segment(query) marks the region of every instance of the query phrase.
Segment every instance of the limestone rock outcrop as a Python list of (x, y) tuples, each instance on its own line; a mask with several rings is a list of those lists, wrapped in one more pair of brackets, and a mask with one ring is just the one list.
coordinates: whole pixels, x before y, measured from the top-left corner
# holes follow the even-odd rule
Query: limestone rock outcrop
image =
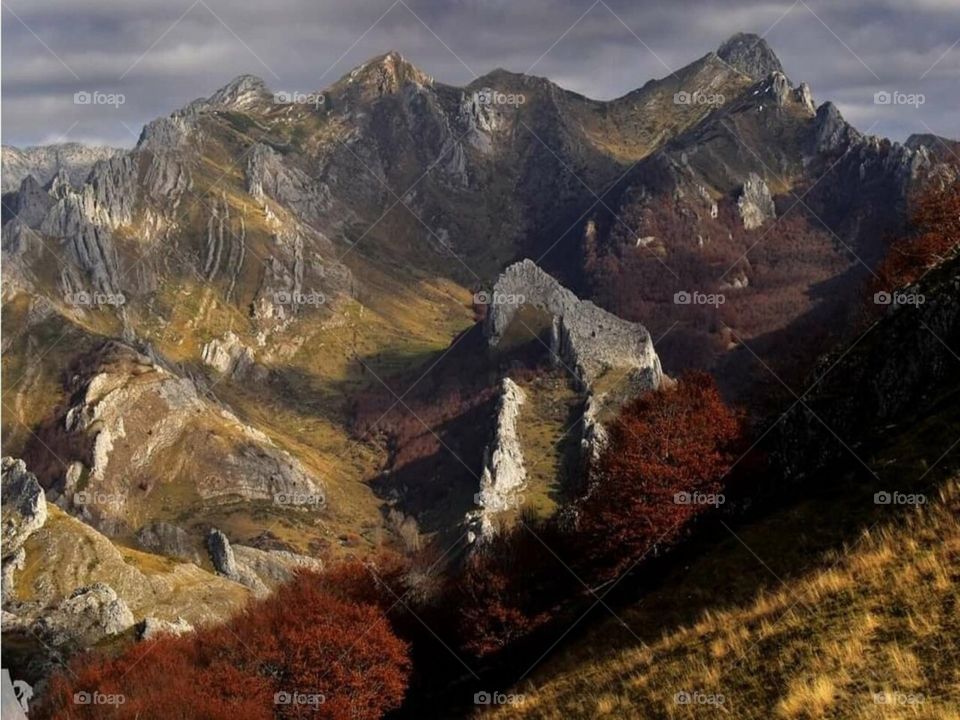
[(768, 76), (775, 72), (783, 74), (783, 67), (776, 55), (764, 39), (754, 34), (748, 33), (737, 33), (722, 44), (717, 51), (717, 55), (725, 62), (739, 71), (751, 77), (758, 79)]
[(135, 537), (138, 545), (143, 549), (152, 553), (195, 563), (199, 565), (201, 561), (201, 557), (193, 541), (188, 533), (181, 528), (166, 522), (159, 521), (149, 523), (138, 530)]
[(744, 227), (749, 230), (762, 226), (765, 222), (776, 218), (776, 208), (769, 189), (763, 179), (755, 173), (751, 172), (744, 183), (737, 205)]
[(301, 170), (285, 163), (280, 155), (266, 144), (256, 144), (253, 149), (246, 166), (246, 180), (249, 193), (255, 198), (262, 201), (266, 198), (270, 198), (288, 207), (296, 213), (299, 218), (307, 222), (315, 222), (320, 218), (323, 211), (329, 209), (331, 201), (329, 190), (324, 184), (315, 180)]
[(222, 621), (242, 608), (250, 596), (249, 590), (234, 582), (207, 571), (190, 562), (183, 562), (117, 545), (85, 523), (50, 505), (47, 522), (29, 536), (20, 551), (23, 566), (32, 568), (29, 574), (15, 575), (16, 585), (4, 599), (4, 631), (23, 633), (28, 639), (35, 630), (51, 647), (60, 642), (83, 645), (111, 633), (124, 631), (133, 622), (147, 618), (174, 623), (180, 618), (192, 625)]
[(239, 336), (229, 331), (221, 338), (216, 338), (207, 343), (202, 350), (201, 357), (204, 362), (221, 374), (226, 375), (234, 379), (243, 379), (254, 366), (255, 360), (253, 350), (241, 342)]
[(319, 571), (323, 569), (323, 563), (317, 559), (282, 550), (264, 550), (247, 546), (231, 544), (224, 533), (215, 528), (210, 530), (206, 540), (211, 562), (218, 573), (249, 588), (258, 596), (266, 595), (270, 589), (291, 580), (297, 571)]
[[(188, 494), (182, 509), (194, 508), (197, 500), (217, 505), (242, 500), (276, 501), (278, 497), (305, 498), (304, 506), (318, 507), (323, 494), (322, 483), (294, 457), (274, 444), (265, 434), (246, 424), (199, 389), (192, 380), (178, 375), (126, 345), (111, 340), (86, 359), (83, 371), (72, 376), (68, 387), (72, 400), (62, 417), (62, 427), (71, 439), (72, 447), (86, 454), (63, 459), (89, 463), (83, 492), (76, 491), (66, 477), (45, 478), (46, 489), (63, 497), (65, 507), (110, 536), (137, 530), (129, 524), (134, 517), (148, 519), (154, 493), (162, 493), (163, 486), (178, 485)], [(190, 457), (190, 466), (172, 465), (165, 460), (173, 449)]]
[(21, 149), (6, 145), (2, 146), (2, 163), (3, 167), (2, 190), (5, 193), (16, 189), (26, 177), (31, 176), (39, 186), (45, 185), (59, 173), (64, 173), (72, 185), (80, 185), (86, 178), (95, 163), (112, 157), (124, 151), (117, 148), (85, 145), (80, 143), (63, 143), (50, 145), (29, 147)]
[(21, 549), (29, 536), (45, 524), (47, 517), (47, 506), (43, 491), (36, 477), (28, 471), (23, 460), (5, 456), (2, 460), (2, 542), (4, 558)]
[(174, 621), (162, 620), (149, 616), (137, 624), (137, 631), (138, 639), (142, 641), (147, 640), (163, 635), (168, 635), (179, 636), (193, 631), (194, 627), (180, 616)]
[(207, 545), (211, 561), (216, 571), (221, 574), (232, 579), (239, 579), (239, 572), (230, 542), (222, 532), (212, 528), (207, 537)]
[(496, 531), (495, 516), (518, 505), (521, 499), (518, 495), (526, 483), (526, 472), (518, 426), (520, 409), (526, 398), (524, 391), (509, 378), (503, 378), (501, 385), (501, 393), (498, 403), (494, 438), (486, 449), (479, 490), (475, 498), (478, 509), (468, 514), (468, 526), (475, 539), (489, 539)]
[(271, 588), (290, 581), (298, 571), (313, 571), (318, 572), (323, 569), (323, 563), (318, 559), (282, 550), (267, 550), (241, 545), (232, 545), (236, 563), (242, 568), (245, 568), (256, 575), (264, 584)]
[(32, 626), (32, 631), (56, 648), (68, 644), (80, 647), (90, 647), (106, 637), (124, 632), (134, 625), (135, 619), (126, 602), (118, 596), (115, 590), (105, 583), (99, 582), (89, 586), (77, 588), (72, 594), (57, 605), (47, 610)]
[(614, 368), (628, 369), (652, 389), (660, 385), (662, 370), (649, 333), (642, 325), (624, 320), (602, 309), (590, 301), (580, 299), (530, 260), (523, 260), (510, 266), (501, 274), (492, 291), (484, 326), (484, 331), (490, 345), (495, 346), (499, 343), (516, 313), (523, 304), (529, 304), (553, 316), (551, 349), (557, 359), (575, 373), (582, 387), (586, 388), (607, 370)]
[(28, 471), (23, 460), (5, 456), (2, 460), (2, 481), (0, 481), (0, 497), (2, 501), (2, 587), (0, 594), (4, 602), (13, 594), (16, 572), (23, 569), (25, 561), (24, 545), (30, 536), (44, 526), (48, 516), (45, 495), (36, 477)]

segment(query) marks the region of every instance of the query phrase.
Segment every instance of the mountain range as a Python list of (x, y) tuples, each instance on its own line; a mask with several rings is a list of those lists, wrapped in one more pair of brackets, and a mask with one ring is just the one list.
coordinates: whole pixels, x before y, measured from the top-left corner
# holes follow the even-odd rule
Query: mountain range
[(689, 370), (709, 370), (728, 400), (745, 406), (756, 423), (789, 398), (773, 376), (792, 382), (807, 375), (818, 357), (849, 337), (865, 286), (907, 222), (912, 197), (959, 181), (956, 141), (920, 133), (901, 144), (860, 132), (804, 82), (794, 83), (764, 39), (741, 33), (685, 67), (614, 100), (598, 102), (543, 79), (497, 69), (461, 88), (440, 83), (393, 51), (369, 60), (327, 88), (308, 93), (275, 92), (249, 74), (145, 126), (132, 150), (67, 145), (3, 150), (3, 324), (4, 535), (11, 533), (3, 560), (5, 633), (22, 632), (21, 661), (41, 676), (51, 650), (86, 647), (140, 625), (185, 627), (228, 617), (251, 597), (262, 597), (297, 571), (395, 546), (410, 551), (430, 542), (465, 553), (524, 512), (548, 516), (561, 511), (623, 403)]

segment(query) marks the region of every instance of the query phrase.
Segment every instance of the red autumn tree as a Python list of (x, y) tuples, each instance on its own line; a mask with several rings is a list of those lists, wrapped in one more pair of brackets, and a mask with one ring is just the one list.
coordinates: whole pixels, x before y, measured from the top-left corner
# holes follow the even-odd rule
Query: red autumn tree
[(238, 665), (233, 641), (221, 630), (200, 631), (195, 635), (180, 637), (165, 637), (137, 644), (115, 658), (106, 658), (91, 654), (75, 660), (67, 672), (54, 676), (42, 704), (35, 710), (38, 717), (90, 719), (103, 717), (126, 718), (158, 718), (216, 720), (226, 717), (236, 720), (267, 720), (273, 717), (273, 691), (269, 678), (252, 675)]
[(322, 698), (317, 704), (300, 702), (277, 705), (278, 716), (285, 718), (328, 718), (332, 720), (376, 719), (399, 705), (404, 696), (410, 667), (406, 644), (394, 635), (388, 618), (376, 606), (341, 599), (324, 587), (320, 577), (308, 576), (277, 590), (268, 600), (250, 608), (230, 624), (247, 652), (247, 664), (251, 671), (269, 671), (276, 692), (291, 698), (297, 695)]
[(960, 182), (956, 182), (944, 190), (929, 190), (918, 199), (911, 215), (909, 229), (905, 236), (893, 242), (886, 257), (877, 268), (877, 277), (872, 284), (871, 293), (882, 291), (892, 291), (915, 282), (929, 269), (954, 252), (960, 243)]
[(596, 480), (580, 508), (579, 533), (589, 575), (603, 579), (615, 576), (632, 566), (655, 549), (669, 545), (693, 517), (711, 506), (709, 496), (719, 494), (725, 474), (735, 460), (734, 449), (741, 431), (739, 418), (724, 403), (711, 377), (704, 373), (691, 373), (680, 380), (676, 387), (646, 394), (627, 405), (609, 430), (609, 444), (600, 461)]
[[(136, 720), (266, 720), (270, 718), (320, 718), (326, 720), (376, 720), (402, 703), (411, 668), (407, 645), (395, 635), (381, 607), (348, 596), (349, 588), (332, 592), (327, 577), (306, 572), (267, 598), (254, 603), (226, 624), (202, 629), (181, 637), (165, 637), (136, 645), (112, 658), (91, 654), (74, 661), (68, 671), (53, 678), (37, 716), (43, 718), (110, 718)], [(338, 575), (360, 577), (360, 570), (335, 570)]]

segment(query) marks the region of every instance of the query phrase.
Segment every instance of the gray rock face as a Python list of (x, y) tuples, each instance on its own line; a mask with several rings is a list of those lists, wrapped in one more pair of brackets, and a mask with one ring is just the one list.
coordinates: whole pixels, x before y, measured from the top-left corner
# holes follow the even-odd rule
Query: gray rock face
[(256, 144), (251, 152), (246, 169), (246, 177), (248, 192), (255, 198), (259, 200), (269, 197), (293, 210), (301, 220), (310, 223), (317, 222), (324, 210), (329, 209), (331, 201), (329, 189), (300, 170), (284, 163), (282, 157), (266, 144)]
[(269, 100), (269, 92), (263, 80), (257, 76), (246, 74), (235, 78), (229, 83), (217, 91), (206, 100), (204, 104), (217, 107), (228, 107), (241, 110)]
[(782, 72), (774, 72), (768, 79), (769, 85), (767, 93), (774, 99), (775, 104), (782, 107), (786, 105), (793, 96), (793, 92), (788, 79)]
[(295, 573), (301, 570), (320, 572), (323, 568), (323, 563), (318, 559), (282, 550), (267, 550), (239, 545), (232, 545), (235, 559), (243, 574), (244, 569), (257, 576), (266, 586), (273, 587), (288, 582), (293, 579)]
[(486, 450), (479, 490), (475, 497), (478, 508), (467, 515), (469, 530), (480, 540), (489, 539), (496, 531), (494, 520), (496, 515), (517, 506), (522, 501), (518, 494), (526, 482), (526, 472), (518, 428), (520, 408), (526, 399), (525, 392), (509, 378), (504, 378), (501, 385), (501, 393), (498, 406), (494, 439)]
[(180, 527), (163, 522), (153, 522), (142, 527), (136, 534), (136, 540), (139, 546), (146, 551), (174, 558), (200, 563), (200, 557), (188, 533)]
[(142, 641), (152, 639), (161, 635), (168, 635), (179, 636), (193, 631), (194, 627), (180, 616), (173, 622), (150, 617), (146, 617), (144, 620), (137, 624), (137, 631), (138, 639)]
[(2, 146), (2, 192), (6, 193), (16, 189), (26, 177), (31, 176), (39, 186), (44, 186), (58, 174), (63, 171), (72, 185), (78, 186), (84, 181), (95, 163), (108, 159), (124, 151), (117, 148), (85, 145), (78, 143), (64, 143), (51, 145), (20, 148), (6, 145)]
[(765, 40), (755, 34), (743, 33), (737, 33), (721, 45), (717, 52), (717, 56), (739, 71), (756, 79), (766, 77), (775, 72), (783, 74), (783, 68), (778, 58)]
[(794, 89), (794, 97), (796, 101), (800, 103), (811, 113), (815, 113), (816, 109), (811, 87), (805, 82), (801, 82), (798, 88)]
[[(21, 183), (18, 191), (12, 198), (8, 204), (11, 211), (17, 215), (18, 220), (28, 227), (38, 226), (43, 220), (55, 200), (32, 175), (28, 175)], [(4, 183), (8, 179), (4, 178)]]
[(761, 177), (755, 173), (750, 173), (744, 183), (738, 202), (738, 209), (746, 229), (754, 229), (763, 225), (768, 220), (776, 219), (776, 209), (769, 188)]
[(528, 259), (508, 267), (500, 276), (491, 295), (484, 331), (490, 345), (497, 346), (518, 310), (525, 302), (552, 315), (554, 319), (552, 349), (556, 357), (574, 371), (585, 388), (598, 377), (611, 368), (629, 368), (643, 379), (650, 388), (658, 387), (662, 378), (662, 371), (649, 334), (642, 325), (624, 320), (587, 301), (583, 301)]
[(844, 149), (850, 145), (859, 141), (863, 136), (844, 120), (838, 108), (831, 102), (826, 102), (817, 109), (814, 130), (814, 144), (817, 152), (834, 152)]
[(135, 624), (134, 616), (127, 605), (110, 586), (104, 583), (96, 583), (90, 586), (78, 588), (70, 596), (48, 611), (33, 624), (33, 631), (55, 648), (69, 644), (81, 647), (90, 647), (106, 637), (123, 632)]
[(239, 572), (230, 542), (222, 532), (216, 529), (211, 529), (207, 537), (207, 546), (212, 564), (217, 572), (231, 579), (239, 578)]
[(599, 420), (600, 404), (595, 396), (591, 395), (586, 402), (583, 415), (583, 432), (581, 436), (581, 457), (585, 471), (589, 472), (590, 468), (594, 467), (607, 446), (609, 439), (606, 429)]
[(94, 290), (117, 295), (118, 260), (111, 233), (115, 229), (132, 221), (137, 198), (137, 165), (130, 153), (117, 153), (95, 163), (90, 170), (86, 181), (75, 189), (65, 171), (60, 171), (42, 191), (36, 182), (28, 179), (8, 202), (17, 219), (4, 225), (4, 253), (8, 252), (23, 244), (16, 241), (21, 225), (64, 245), (69, 262), (61, 270), (61, 290), (65, 293)]
[(176, 113), (169, 117), (156, 119), (144, 125), (137, 144), (137, 150), (143, 150), (160, 151), (180, 148), (186, 142), (190, 129), (188, 121), (183, 113)]
[(2, 545), (4, 574), (6, 578), (8, 561), (16, 563), (16, 557), (30, 535), (42, 527), (47, 520), (47, 507), (44, 493), (35, 476), (27, 470), (25, 463), (21, 460), (5, 456), (2, 460), (2, 526)]
[(221, 339), (213, 339), (202, 348), (202, 360), (218, 372), (235, 379), (241, 379), (246, 376), (253, 366), (255, 361), (253, 350), (243, 344), (235, 333), (227, 331)]

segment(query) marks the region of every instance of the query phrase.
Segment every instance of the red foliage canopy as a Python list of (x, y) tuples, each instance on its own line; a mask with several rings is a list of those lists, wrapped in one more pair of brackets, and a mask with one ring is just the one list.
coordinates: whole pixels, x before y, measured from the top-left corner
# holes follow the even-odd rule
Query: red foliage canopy
[(37, 717), (86, 718), (216, 720), (265, 720), (269, 718), (322, 718), (328, 720), (375, 720), (401, 703), (406, 689), (411, 665), (406, 644), (395, 636), (383, 611), (375, 605), (332, 592), (326, 577), (305, 573), (264, 600), (255, 603), (225, 625), (206, 628), (182, 637), (165, 637), (139, 644), (111, 659), (91, 654), (74, 662), (68, 672), (53, 677), (44, 705), (37, 709)]
[(906, 236), (892, 244), (888, 254), (877, 268), (878, 279), (874, 282), (870, 292), (895, 290), (916, 281), (930, 268), (936, 265), (954, 251), (960, 243), (960, 183), (955, 183), (943, 191), (929, 191), (919, 198), (911, 215), (910, 230)]
[(711, 506), (711, 500), (720, 492), (722, 479), (734, 460), (734, 447), (741, 434), (741, 424), (736, 414), (724, 404), (710, 375), (692, 372), (680, 380), (677, 387), (647, 394), (630, 403), (610, 428), (609, 445), (600, 462), (596, 482), (582, 504), (579, 527), (585, 551), (601, 577), (615, 575), (632, 566), (655, 547), (669, 544), (695, 515)]

